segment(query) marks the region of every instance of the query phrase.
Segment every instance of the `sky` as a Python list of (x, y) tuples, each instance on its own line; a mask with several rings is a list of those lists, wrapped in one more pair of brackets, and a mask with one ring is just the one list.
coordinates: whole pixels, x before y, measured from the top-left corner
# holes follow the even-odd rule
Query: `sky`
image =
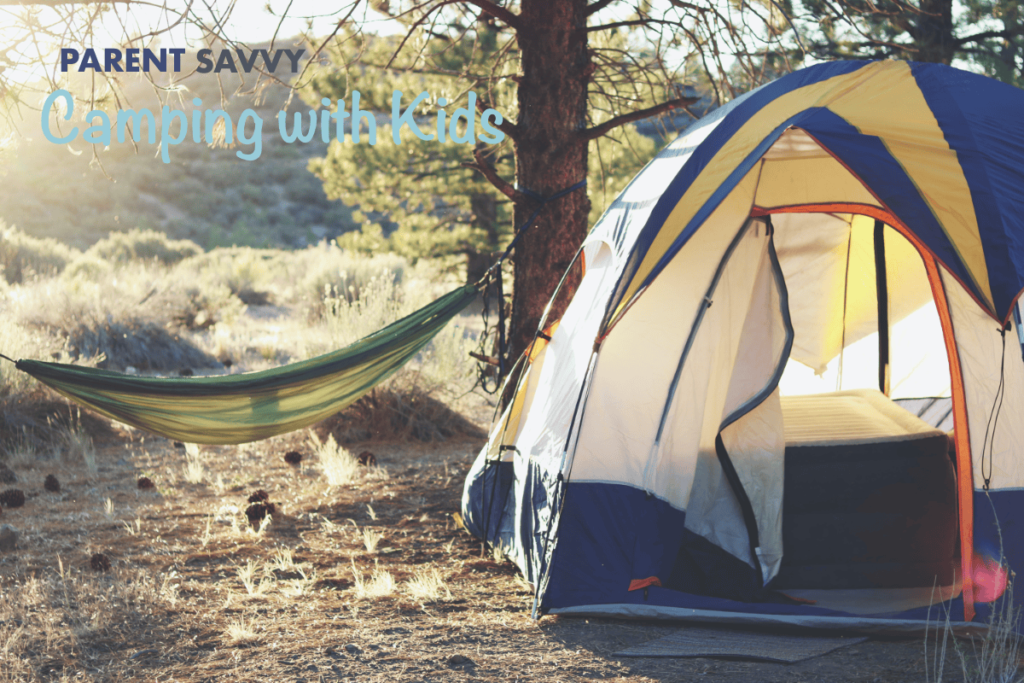
[[(68, 35), (60, 38), (32, 37), (26, 27), (31, 24), (25, 20), (27, 9), (23, 7), (0, 7), (0, 45), (7, 47), (0, 51), (0, 66), (7, 67), (2, 76), (9, 81), (25, 83), (39, 79), (45, 70), (56, 76), (59, 47), (69, 47), (81, 50), (90, 46), (99, 50), (120, 45), (125, 35), (140, 35), (156, 30), (162, 31), (158, 45), (165, 47), (200, 47), (203, 37), (201, 31), (192, 23), (184, 22), (167, 31), (168, 17), (174, 17), (173, 11), (188, 6), (186, 0), (165, 0), (172, 13), (162, 10), (163, 0), (140, 0), (129, 9), (117, 5), (103, 16), (92, 36)], [(193, 9), (209, 22), (213, 16), (203, 5), (208, 4), (219, 14), (234, 4), (234, 8), (223, 32), (239, 42), (254, 43), (269, 40), (276, 31), (282, 47), (289, 47), (288, 39), (306, 30), (311, 20), (315, 35), (327, 35), (346, 12), (351, 0), (272, 0), (267, 1), (246, 0), (212, 0), (193, 3)], [(399, 24), (361, 7), (354, 19), (358, 19), (365, 30), (385, 34), (399, 31)], [(66, 18), (53, 9), (36, 8), (36, 23), (58, 27), (69, 25)], [(85, 19), (95, 6), (85, 5), (70, 5), (60, 11), (77, 13), (79, 26), (86, 25)], [(280, 15), (287, 10), (288, 18), (278, 27)], [(46, 55), (40, 64), (39, 51)]]

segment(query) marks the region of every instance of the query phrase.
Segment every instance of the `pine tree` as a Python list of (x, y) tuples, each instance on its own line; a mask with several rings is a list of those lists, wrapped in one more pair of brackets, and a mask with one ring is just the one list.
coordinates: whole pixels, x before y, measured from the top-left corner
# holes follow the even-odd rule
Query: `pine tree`
[[(389, 111), (391, 91), (430, 92), (436, 97), (422, 113), (433, 116), (439, 96), (447, 99), (449, 110), (466, 104), (469, 91), (477, 93), (477, 109), (495, 108), (504, 115), (502, 144), (471, 148), (419, 142), (390, 149), (338, 144), (312, 168), (323, 178), (330, 196), (358, 202), (370, 221), (356, 240), (365, 248), (390, 247), (413, 254), (463, 252), (481, 267), (536, 212), (536, 219), (518, 241), (512, 257), (514, 273), (510, 339), (513, 359), (530, 343), (554, 289), (573, 260), (595, 216), (655, 150), (655, 143), (632, 130), (631, 123), (693, 104), (697, 99), (684, 86), (703, 79), (720, 100), (739, 94), (730, 81), (738, 75), (744, 86), (760, 82), (766, 55), (757, 50), (777, 43), (779, 15), (771, 14), (768, 32), (743, 24), (713, 3), (694, 4), (676, 0), (656, 12), (649, 3), (627, 4), (610, 0), (524, 0), (506, 4), (482, 0), (381, 3), (379, 10), (408, 27), (402, 36), (391, 40), (359, 33), (359, 26), (340, 30), (325, 48), (330, 63), (316, 67), (308, 102), (326, 96), (332, 101), (359, 89), (364, 107)], [(544, 204), (543, 200), (585, 181), (589, 186)], [(554, 305), (550, 318), (558, 319), (567, 296)], [(566, 281), (569, 292), (579, 283), (576, 272)], [(381, 225), (386, 221), (395, 231), (387, 235)]]
[(806, 14), (797, 22), (804, 34), (804, 43), (813, 56), (823, 59), (880, 59), (889, 58), (949, 64), (956, 62), (973, 64), (992, 76), (1011, 83), (1020, 84), (1024, 60), (1024, 25), (1018, 0), (970, 0), (954, 4), (953, 0), (919, 0), (915, 2), (900, 0), (804, 0)]
[[(417, 139), (410, 130), (402, 129), (402, 145), (391, 144), (391, 127), (384, 122), (377, 127), (378, 145), (356, 144), (349, 139), (333, 141), (325, 157), (313, 160), (309, 168), (320, 178), (329, 197), (360, 207), (361, 231), (344, 235), (338, 242), (344, 247), (366, 252), (392, 250), (410, 259), (465, 255), (468, 281), (477, 281), (513, 237), (512, 202), (465, 160), (477, 152), (502, 176), (512, 176), (514, 161), (509, 144), (490, 149), (485, 145), (468, 146), (447, 141)], [(326, 99), (334, 110), (339, 99), (350, 103), (354, 90), (360, 93), (360, 108), (390, 112), (392, 94), (399, 89), (409, 101), (421, 91), (432, 95), (422, 109), (419, 127), (436, 135), (436, 112), (444, 109), (446, 122), (460, 109), (467, 107), (468, 92), (485, 78), (494, 81), (487, 98), (498, 111), (515, 110), (513, 62), (496, 54), (498, 33), (486, 25), (477, 28), (477, 43), (448, 46), (444, 40), (431, 39), (423, 50), (433, 52), (424, 60), (440, 66), (445, 73), (427, 73), (413, 65), (414, 58), (400, 52), (389, 66), (398, 41), (347, 35), (328, 53), (333, 64), (353, 64), (342, 76), (331, 67), (318, 69), (302, 98), (314, 106)], [(592, 224), (615, 195), (655, 152), (660, 141), (640, 135), (628, 124), (614, 135), (591, 140), (588, 179), (592, 201), (588, 223)], [(458, 131), (466, 136), (465, 113)], [(492, 73), (495, 62), (503, 66), (503, 72)]]

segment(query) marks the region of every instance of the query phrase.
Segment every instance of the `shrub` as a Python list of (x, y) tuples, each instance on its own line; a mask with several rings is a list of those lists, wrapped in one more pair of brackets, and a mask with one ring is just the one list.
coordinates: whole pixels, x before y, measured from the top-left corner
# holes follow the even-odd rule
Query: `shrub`
[[(0, 325), (0, 349), (6, 355), (16, 360), (20, 359), (49, 358), (58, 348), (56, 340), (42, 332), (23, 325), (8, 316), (3, 325)], [(35, 380), (23, 372), (16, 370), (14, 365), (5, 361), (0, 361), (0, 401), (10, 398), (16, 400), (37, 386)]]
[(245, 310), (245, 304), (224, 285), (210, 284), (198, 287), (190, 287), (185, 290), (186, 301), (171, 318), (174, 322), (190, 330), (203, 330), (219, 323), (233, 323)]
[(169, 265), (179, 262), (187, 258), (202, 253), (202, 249), (195, 243), (189, 240), (175, 240), (168, 238), (166, 234), (153, 230), (132, 229), (127, 232), (111, 232), (108, 237), (97, 242), (87, 251), (85, 255), (117, 263), (157, 260), (164, 264)]
[(219, 367), (218, 361), (186, 339), (153, 322), (135, 319), (95, 321), (81, 323), (69, 330), (68, 349), (74, 358), (85, 358), (104, 357), (98, 367), (122, 370), (130, 366), (142, 371), (168, 372), (183, 369)]
[(110, 262), (99, 257), (93, 254), (87, 253), (76, 258), (67, 265), (61, 276), (68, 280), (82, 279), (83, 280), (94, 280), (111, 272), (113, 268)]
[(0, 263), (6, 283), (17, 284), (27, 281), (37, 276), (58, 275), (71, 260), (81, 253), (51, 238), (35, 238), (14, 228), (8, 228), (0, 225)]
[(342, 411), (318, 424), (314, 429), (323, 438), (332, 438), (341, 443), (352, 443), (372, 440), (397, 441), (413, 439), (424, 442), (440, 442), (457, 435), (481, 438), (486, 436), (485, 432), (441, 401), (427, 393), (415, 383), (416, 372), (400, 372), (387, 384), (375, 388)]

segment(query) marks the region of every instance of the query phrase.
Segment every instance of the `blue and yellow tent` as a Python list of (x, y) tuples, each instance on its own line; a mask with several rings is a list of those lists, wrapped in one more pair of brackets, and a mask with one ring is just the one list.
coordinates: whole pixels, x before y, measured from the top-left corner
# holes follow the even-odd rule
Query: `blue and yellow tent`
[[(984, 618), (1003, 591), (1007, 569), (1024, 569), (1024, 371), (1015, 304), (1024, 284), (1024, 133), (1016, 122), (1024, 107), (1024, 92), (994, 80), (941, 65), (884, 61), (823, 64), (789, 75), (738, 98), (695, 124), (651, 161), (609, 208), (579, 251), (586, 275), (561, 320), (544, 322), (513, 400), (467, 478), (462, 509), (469, 530), (504, 550), (535, 586), (537, 613), (654, 616), (893, 629), (918, 627), (936, 596), (966, 622)], [(951, 407), (929, 423), (906, 409), (937, 404)]]

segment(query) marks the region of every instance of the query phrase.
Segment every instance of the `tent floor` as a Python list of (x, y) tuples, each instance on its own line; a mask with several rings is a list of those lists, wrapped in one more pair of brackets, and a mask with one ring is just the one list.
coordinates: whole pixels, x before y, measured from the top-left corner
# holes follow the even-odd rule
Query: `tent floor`
[(908, 611), (915, 608), (938, 604), (959, 596), (962, 587), (959, 580), (955, 585), (942, 587), (842, 589), (782, 589), (782, 594), (802, 600), (814, 601), (814, 606), (859, 615), (866, 615)]
[[(885, 636), (918, 636), (935, 627), (938, 620), (908, 619), (889, 619), (851, 614), (830, 616), (791, 614), (784, 615), (697, 609), (646, 604), (614, 604), (586, 605), (550, 609), (549, 614), (561, 616), (651, 620), (665, 620), (721, 626), (730, 625), (759, 626), (773, 629), (787, 627), (813, 629), (818, 632), (824, 630)], [(957, 635), (983, 633), (989, 626), (984, 623), (955, 621), (951, 619), (949, 625)]]

